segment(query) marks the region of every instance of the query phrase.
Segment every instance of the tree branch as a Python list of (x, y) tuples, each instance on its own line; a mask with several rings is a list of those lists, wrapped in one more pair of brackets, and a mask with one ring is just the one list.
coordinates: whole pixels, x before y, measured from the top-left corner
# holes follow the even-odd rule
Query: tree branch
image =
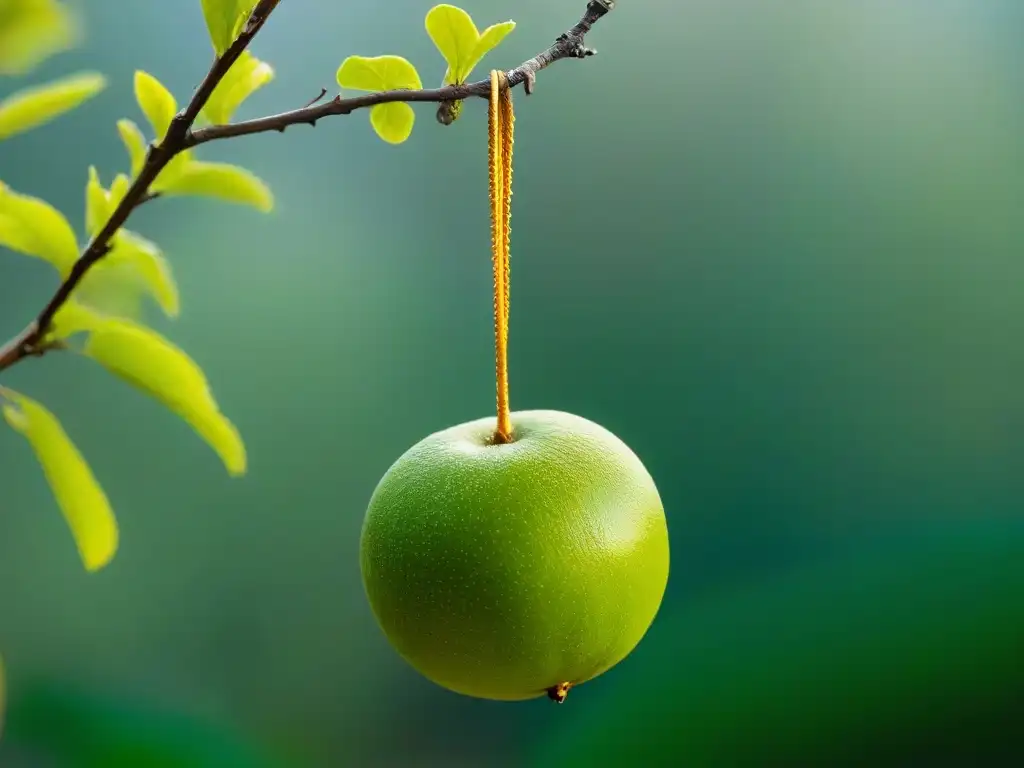
[(67, 301), (90, 269), (110, 251), (112, 239), (128, 219), (134, 208), (150, 199), (149, 188), (171, 159), (183, 151), (192, 125), (216, 87), (252, 41), (281, 0), (259, 0), (241, 33), (226, 51), (218, 57), (184, 109), (176, 115), (162, 141), (150, 145), (142, 168), (123, 198), (99, 232), (93, 237), (43, 310), (20, 334), (6, 343), (0, 350), (0, 372), (28, 357), (42, 355), (52, 347), (45, 338), (55, 315)]
[[(387, 91), (343, 99), (340, 95), (323, 104), (312, 104), (297, 110), (254, 120), (193, 130), (193, 125), (212, 93), (266, 22), (281, 0), (259, 0), (239, 36), (223, 54), (218, 56), (186, 106), (173, 119), (165, 137), (159, 142), (150, 145), (142, 168), (123, 198), (100, 231), (91, 240), (43, 310), (23, 331), (0, 348), (0, 372), (29, 357), (39, 356), (62, 345), (46, 338), (54, 317), (69, 299), (89, 270), (111, 250), (112, 240), (136, 207), (158, 196), (149, 189), (161, 172), (176, 155), (188, 149), (211, 141), (270, 131), (284, 131), (288, 126), (303, 123), (313, 125), (321, 118), (333, 115), (346, 115), (358, 109), (391, 102), (450, 102), (474, 96), (489, 97), (490, 79), (473, 83), (432, 89)], [(596, 22), (614, 8), (615, 0), (589, 0), (583, 17), (543, 52), (506, 73), (509, 87), (525, 84), (526, 93), (530, 93), (539, 71), (562, 59), (589, 57), (597, 52), (584, 46), (584, 38)]]
[[(338, 96), (329, 101), (270, 116), (232, 124), (212, 126), (192, 131), (186, 139), (186, 149), (212, 141), (272, 131), (282, 132), (289, 126), (301, 124), (315, 125), (317, 121), (329, 116), (350, 114), (356, 110), (393, 102), (451, 102), (473, 97), (489, 98), (491, 80), (485, 79), (473, 83), (418, 90), (406, 89), (377, 92), (346, 98)], [(525, 83), (527, 92), (531, 92), (537, 73), (559, 60), (570, 58), (584, 58), (597, 53), (584, 45), (584, 38), (594, 24), (614, 7), (614, 0), (590, 0), (583, 17), (571, 29), (564, 33), (546, 50), (515, 68), (506, 72), (509, 88)]]

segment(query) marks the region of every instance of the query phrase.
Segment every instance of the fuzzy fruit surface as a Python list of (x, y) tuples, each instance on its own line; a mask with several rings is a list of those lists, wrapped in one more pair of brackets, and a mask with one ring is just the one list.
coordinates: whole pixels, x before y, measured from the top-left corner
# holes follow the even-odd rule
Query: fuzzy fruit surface
[(371, 608), (389, 641), (410, 664), (428, 679), (455, 692), (486, 699), (521, 700), (540, 696), (561, 682), (577, 685), (595, 677), (624, 659), (642, 639), (659, 609), (669, 574), (669, 545), (665, 516), (656, 485), (637, 456), (611, 432), (581, 417), (557, 411), (525, 411), (512, 414), (513, 442), (494, 445), (495, 418), (484, 418), (432, 434), (411, 448), (393, 464), (373, 492), (363, 525), (360, 550), (362, 577)]

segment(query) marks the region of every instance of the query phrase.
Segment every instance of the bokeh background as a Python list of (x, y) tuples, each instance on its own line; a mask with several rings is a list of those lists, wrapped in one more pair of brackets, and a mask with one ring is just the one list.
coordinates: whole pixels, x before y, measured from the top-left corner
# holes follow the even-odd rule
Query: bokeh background
[[(483, 103), (469, 104), (461, 121), (444, 130), (423, 105), (411, 140), (397, 148), (382, 143), (361, 114), (204, 148), (202, 156), (249, 166), (272, 186), (279, 204), (272, 215), (196, 200), (163, 200), (136, 213), (132, 227), (166, 248), (183, 292), (181, 320), (156, 324), (199, 361), (250, 448), (250, 475), (229, 481), (215, 456), (173, 416), (80, 358), (56, 355), (12, 369), (3, 381), (50, 405), (91, 462), (119, 513), (123, 548), (107, 570), (88, 577), (33, 457), (20, 436), (0, 433), (0, 645), (10, 677), (11, 710), (0, 765), (114, 765), (110, 750), (149, 744), (172, 765), (421, 766), (490, 765), (994, 765), (1024, 753), (1024, 199), (1024, 6), (1017, 0), (699, 0), (622, 3), (588, 39), (601, 55), (543, 72), (535, 96), (517, 98), (511, 352), (513, 407), (566, 409), (607, 425), (636, 450), (660, 485), (671, 531), (672, 575), (663, 608), (647, 637), (627, 660), (558, 707), (544, 700), (504, 705), (461, 698), (425, 682), (393, 653), (376, 627), (362, 592), (356, 551), (363, 510), (378, 478), (407, 447), (432, 431), (490, 413), (494, 397)], [(3, 143), (0, 177), (16, 190), (45, 198), (80, 223), (88, 164), (108, 178), (128, 166), (113, 123), (123, 115), (141, 121), (131, 95), (133, 70), (149, 70), (185, 100), (211, 59), (198, 1), (161, 3), (77, 2), (88, 28), (83, 45), (41, 66), (35, 79), (91, 67), (112, 79), (106, 93), (61, 120)], [(243, 107), (241, 118), (298, 107), (327, 87), (344, 56), (401, 53), (439, 83), (445, 67), (422, 28), (429, 0), (285, 0), (253, 49), (277, 68), (277, 80)], [(478, 71), (531, 57), (580, 16), (583, 0), (465, 0), (480, 25), (513, 17), (520, 26)], [(13, 335), (41, 305), (54, 283), (45, 265), (3, 252), (0, 267), (0, 328)]]

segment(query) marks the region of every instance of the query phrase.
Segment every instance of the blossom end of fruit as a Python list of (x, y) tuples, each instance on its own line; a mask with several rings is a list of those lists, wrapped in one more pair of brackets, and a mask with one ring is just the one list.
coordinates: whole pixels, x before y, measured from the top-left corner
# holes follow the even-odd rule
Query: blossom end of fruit
[(565, 701), (572, 684), (568, 682), (563, 682), (547, 690), (547, 697), (558, 704), (563, 704)]

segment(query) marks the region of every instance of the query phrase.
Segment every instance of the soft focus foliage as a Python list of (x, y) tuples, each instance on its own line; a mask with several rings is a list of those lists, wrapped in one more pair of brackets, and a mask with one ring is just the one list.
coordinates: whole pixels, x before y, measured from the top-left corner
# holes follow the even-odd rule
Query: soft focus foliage
[(225, 124), (230, 122), (235, 112), (242, 103), (258, 90), (273, 80), (275, 72), (270, 65), (256, 58), (250, 51), (245, 50), (223, 79), (217, 86), (203, 109), (202, 116), (211, 124)]
[(202, 0), (202, 7), (207, 26), (215, 52), (220, 55), (227, 49), (237, 36), (252, 10), (259, 0)]
[[(200, 367), (183, 351), (136, 319), (142, 314), (141, 299), (149, 296), (170, 319), (178, 316), (181, 302), (171, 268), (158, 246), (135, 232), (120, 227), (109, 238), (109, 251), (88, 273), (55, 317), (45, 343), (76, 349), (163, 404), (186, 422), (215, 450), (232, 477), (246, 473), (246, 450), (236, 427), (222, 414)], [(107, 499), (84, 460), (54, 416), (45, 407), (23, 395), (3, 389), (4, 413), (7, 423), (29, 441), (71, 529), (87, 570), (98, 570), (109, 562), (117, 549), (117, 527)], [(63, 281), (68, 277), (82, 250), (69, 219), (44, 200), (13, 190), (0, 180), (0, 246), (50, 263)], [(70, 42), (70, 20), (57, 4), (32, 0), (0, 0), (0, 72), (23, 71)], [(267, 213), (273, 206), (273, 197), (266, 185), (251, 172), (232, 165), (197, 160), (190, 151), (173, 158), (149, 190), (164, 195), (192, 195), (245, 204)], [(94, 73), (82, 73), (21, 91), (0, 102), (0, 140), (39, 125), (86, 101), (105, 87), (105, 77)], [(129, 156), (129, 174), (117, 173), (106, 189), (95, 166), (89, 168), (85, 192), (85, 237), (92, 240), (102, 232), (146, 162), (148, 140), (133, 121), (123, 118), (116, 125)], [(273, 70), (248, 53), (237, 62), (208, 103), (204, 115), (210, 122), (226, 122), (247, 97), (272, 79)], [(138, 70), (134, 80), (134, 95), (157, 143), (165, 137), (179, 107), (172, 93), (153, 75)], [(203, 3), (215, 48), (224, 49), (255, 3), (243, 0), (229, 3)], [(8, 43), (16, 33), (19, 45)]]
[(82, 353), (98, 362), (111, 372), (156, 399), (187, 422), (219, 455), (231, 476), (244, 475), (246, 468), (245, 448), (236, 428), (221, 412), (202, 370), (187, 354), (154, 331), (127, 319), (104, 317), (90, 312), (79, 305), (69, 304), (65, 309), (69, 316), (58, 320), (56, 337), (65, 339), (78, 332), (89, 333)]
[(16, 75), (25, 74), (50, 56), (69, 48), (74, 44), (77, 34), (77, 24), (65, 5), (54, 0), (0, 0), (0, 75)]
[(26, 438), (35, 452), (48, 482), (72, 532), (85, 568), (90, 571), (98, 570), (108, 563), (116, 551), (118, 543), (118, 530), (107, 498), (88, 466), (55, 417), (42, 405), (23, 395), (4, 389), (0, 393), (0, 398), (5, 402), (2, 409), (7, 424)]
[(84, 72), (18, 91), (0, 102), (0, 141), (43, 124), (76, 107), (96, 95), (106, 87), (106, 79), (98, 73)]

